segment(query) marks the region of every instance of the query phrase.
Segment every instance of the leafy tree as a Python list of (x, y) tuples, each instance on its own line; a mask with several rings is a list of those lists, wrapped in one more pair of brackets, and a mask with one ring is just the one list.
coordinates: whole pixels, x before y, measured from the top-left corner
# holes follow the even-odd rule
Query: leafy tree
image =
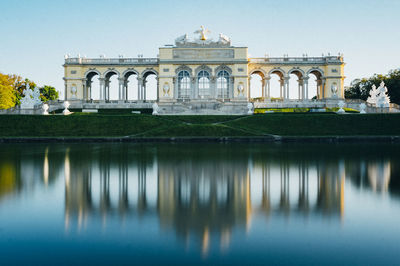
[(15, 106), (15, 99), (16, 97), (14, 91), (13, 82), (12, 78), (8, 75), (5, 75), (0, 73), (0, 109), (7, 109)]
[(46, 102), (50, 100), (54, 100), (58, 99), (59, 95), (57, 90), (53, 87), (51, 86), (45, 85), (42, 87), (40, 87), (40, 97), (43, 102)]
[(388, 93), (390, 97), (391, 102), (394, 103), (400, 104), (400, 69), (390, 71), (387, 75), (376, 74), (369, 78), (365, 78), (356, 81), (351, 84), (350, 88), (345, 91), (345, 97), (349, 99), (360, 99), (365, 100), (369, 97), (369, 93), (373, 85), (378, 87), (383, 80), (388, 89)]

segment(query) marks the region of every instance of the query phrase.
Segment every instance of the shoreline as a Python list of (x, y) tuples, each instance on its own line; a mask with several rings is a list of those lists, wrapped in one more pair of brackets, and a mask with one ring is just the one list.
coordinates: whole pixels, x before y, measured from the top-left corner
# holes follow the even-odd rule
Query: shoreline
[(260, 137), (148, 137), (144, 138), (132, 137), (0, 137), (0, 144), (5, 143), (91, 143), (116, 143), (120, 142), (143, 143), (194, 143), (198, 142), (202, 143), (206, 142), (219, 143), (262, 143), (281, 142), (286, 143), (290, 142), (297, 143), (305, 142), (310, 143), (347, 143), (372, 142), (395, 143), (400, 143), (400, 136), (262, 136)]

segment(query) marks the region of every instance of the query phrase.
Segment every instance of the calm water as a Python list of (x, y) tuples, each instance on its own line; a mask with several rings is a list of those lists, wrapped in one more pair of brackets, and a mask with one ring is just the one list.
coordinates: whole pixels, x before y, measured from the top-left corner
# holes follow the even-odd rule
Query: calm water
[(190, 264), (216, 263), (231, 264), (359, 264), (400, 265), (400, 146), (388, 144), (354, 144), (350, 145), (322, 144), (251, 144), (64, 144), (54, 145), (2, 144), (0, 150), (0, 264), (142, 264), (175, 263)]

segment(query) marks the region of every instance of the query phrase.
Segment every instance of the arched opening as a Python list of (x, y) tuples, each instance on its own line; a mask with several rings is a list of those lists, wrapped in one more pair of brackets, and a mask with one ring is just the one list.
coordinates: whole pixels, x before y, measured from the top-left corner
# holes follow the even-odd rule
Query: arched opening
[(303, 79), (303, 75), (301, 71), (297, 70), (294, 70), (290, 72), (289, 77), (289, 99), (302, 99), (302, 91)]
[(191, 90), (190, 81), (190, 75), (188, 71), (184, 70), (178, 73), (178, 98), (181, 99), (186, 99), (190, 97), (190, 88)]
[(218, 71), (217, 77), (217, 81), (216, 79), (217, 85), (217, 98), (224, 99), (229, 98), (229, 91), (228, 93), (229, 85), (229, 74), (227, 71), (223, 70), (219, 72)]
[(275, 99), (280, 98), (278, 99), (283, 99), (283, 93), (284, 77), (284, 73), (278, 70), (275, 70), (270, 72), (270, 95), (271, 99)]
[(119, 88), (118, 73), (114, 71), (111, 71), (105, 74), (105, 88), (106, 96), (105, 98), (107, 101), (112, 100), (118, 100), (119, 98)]
[(205, 98), (209, 98), (211, 94), (210, 93), (210, 74), (206, 71), (203, 70), (198, 73), (198, 86), (199, 90), (198, 95), (199, 93), (199, 98), (203, 99)]
[(84, 93), (84, 99), (87, 100), (99, 100), (100, 98), (100, 83), (99, 78), (100, 76), (98, 72), (92, 71), (86, 74), (86, 87)]
[(263, 89), (265, 85), (264, 82), (264, 74), (260, 71), (254, 71), (250, 76), (250, 99), (266, 97), (265, 96), (263, 92)]
[(148, 71), (143, 74), (143, 80), (144, 92), (143, 99), (146, 100), (157, 100), (158, 90), (158, 84), (157, 77), (157, 73), (152, 71)]
[(309, 77), (308, 82), (308, 99), (320, 99), (323, 97), (322, 92), (322, 76), (323, 76), (321, 72), (317, 70), (313, 70), (309, 72), (308, 77)]
[(124, 76), (125, 83), (124, 86), (126, 98), (126, 100), (138, 100), (138, 75), (137, 73), (133, 71), (128, 71)]

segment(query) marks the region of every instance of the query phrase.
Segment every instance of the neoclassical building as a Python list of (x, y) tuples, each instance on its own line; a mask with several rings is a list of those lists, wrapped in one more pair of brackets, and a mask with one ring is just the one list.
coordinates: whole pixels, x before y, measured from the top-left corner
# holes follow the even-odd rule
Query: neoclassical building
[[(344, 62), (342, 56), (302, 57), (290, 57), (286, 56), (277, 58), (266, 57), (258, 58), (249, 58), (247, 47), (236, 47), (231, 45), (231, 40), (221, 33), (217, 42), (206, 38), (207, 31), (203, 28), (195, 33), (200, 33), (199, 39), (189, 40), (187, 34), (175, 39), (175, 45), (169, 45), (159, 48), (158, 58), (103, 58), (92, 59), (79, 57), (73, 58), (66, 56), (64, 65), (65, 99), (80, 101), (84, 104), (92, 101), (92, 78), (97, 75), (100, 82), (99, 103), (114, 103), (110, 99), (110, 78), (115, 75), (118, 77), (118, 102), (121, 107), (123, 103), (135, 104), (128, 100), (128, 78), (133, 75), (137, 77), (137, 103), (145, 103), (147, 90), (146, 85), (149, 76), (154, 74), (157, 78), (157, 101), (160, 106), (172, 105), (177, 106), (181, 103), (218, 103), (236, 105), (254, 101), (250, 96), (250, 84), (251, 76), (255, 74), (260, 75), (262, 84), (257, 101), (266, 103), (279, 102), (307, 102), (311, 97), (309, 91), (309, 75), (313, 74), (317, 81), (316, 99), (320, 100), (344, 98)], [(271, 91), (270, 80), (273, 75), (278, 75), (280, 86), (280, 95), (271, 100)], [(289, 86), (291, 73), (297, 76), (297, 91), (293, 91), (293, 86)], [(296, 99), (290, 96), (296, 94)]]

